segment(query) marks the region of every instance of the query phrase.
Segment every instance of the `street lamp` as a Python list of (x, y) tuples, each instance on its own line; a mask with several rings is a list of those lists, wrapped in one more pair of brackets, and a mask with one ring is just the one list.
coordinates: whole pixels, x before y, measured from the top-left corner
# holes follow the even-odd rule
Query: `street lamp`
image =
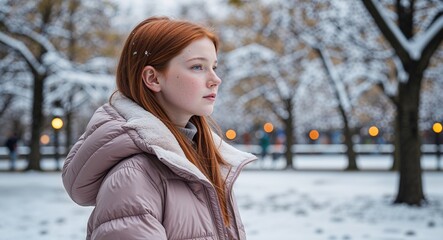
[(227, 130), (225, 134), (226, 136), (229, 140), (233, 140), (237, 137), (235, 136), (237, 135), (235, 130), (231, 129), (230, 129), (228, 130)]
[(268, 122), (263, 125), (263, 130), (267, 133), (271, 133), (274, 129), (274, 127), (272, 123)]
[(373, 138), (375, 149), (373, 150), (377, 153), (380, 153), (380, 142), (378, 140), (380, 139), (377, 139), (379, 136), (380, 131), (378, 127), (374, 125), (371, 125), (368, 130), (368, 134)]
[(369, 135), (373, 137), (377, 137), (379, 133), (379, 129), (375, 126), (371, 126), (368, 130)]
[(313, 141), (318, 140), (320, 135), (318, 131), (314, 129), (310, 131), (309, 134), (309, 138)]
[(41, 136), (40, 139), (40, 143), (44, 145), (47, 145), (50, 141), (50, 137), (46, 134), (45, 134)]
[(60, 117), (56, 116), (52, 119), (51, 124), (51, 125), (54, 130), (54, 148), (55, 154), (54, 154), (56, 166), (56, 169), (59, 170), (61, 169), (59, 165), (59, 131), (63, 126), (63, 121)]
[(439, 122), (435, 122), (437, 123), (434, 123), (432, 128), (435, 134), (436, 153), (437, 163), (437, 170), (441, 170), (440, 163), (440, 157), (441, 153), (440, 152), (439, 135), (442, 132), (443, 128), (442, 124)]

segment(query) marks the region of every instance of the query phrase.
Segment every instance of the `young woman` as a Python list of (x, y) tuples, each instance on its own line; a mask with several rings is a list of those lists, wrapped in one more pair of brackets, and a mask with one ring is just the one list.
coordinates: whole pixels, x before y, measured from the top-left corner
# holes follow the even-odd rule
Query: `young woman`
[(193, 23), (165, 18), (149, 18), (136, 26), (129, 36), (123, 48), (117, 70), (117, 90), (111, 97), (109, 102), (96, 111), (82, 136), (70, 151), (63, 168), (63, 180), (66, 191), (76, 203), (86, 206), (95, 206), (88, 223), (87, 239), (202, 239), (246, 239), (245, 233), (232, 191), (234, 182), (245, 165), (255, 159), (253, 155), (239, 151), (226, 143), (211, 130), (208, 117), (212, 112), (221, 81), (216, 73), (218, 40), (214, 33), (204, 27)]

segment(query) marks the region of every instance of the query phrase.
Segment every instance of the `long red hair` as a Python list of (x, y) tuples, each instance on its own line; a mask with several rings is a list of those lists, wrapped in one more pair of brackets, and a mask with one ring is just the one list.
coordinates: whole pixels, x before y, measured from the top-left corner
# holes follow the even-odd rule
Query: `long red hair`
[(145, 66), (149, 65), (153, 67), (158, 71), (163, 72), (167, 70), (170, 60), (176, 56), (193, 41), (203, 38), (209, 38), (214, 44), (216, 51), (218, 48), (218, 37), (209, 29), (191, 22), (170, 19), (165, 17), (152, 17), (143, 21), (136, 26), (128, 37), (123, 48), (117, 69), (116, 78), (118, 91), (135, 102), (161, 120), (165, 124), (175, 137), (183, 150), (188, 160), (196, 166), (211, 182), (216, 190), (223, 216), (225, 224), (229, 226), (229, 220), (227, 206), (227, 199), (225, 188), (225, 182), (221, 174), (220, 166), (226, 164), (217, 148), (212, 136), (211, 128), (213, 121), (209, 118), (202, 116), (193, 116), (190, 120), (197, 128), (197, 133), (195, 138), (196, 148), (194, 148), (186, 137), (175, 126), (162, 108), (156, 100), (150, 89), (146, 87), (142, 80), (142, 72)]

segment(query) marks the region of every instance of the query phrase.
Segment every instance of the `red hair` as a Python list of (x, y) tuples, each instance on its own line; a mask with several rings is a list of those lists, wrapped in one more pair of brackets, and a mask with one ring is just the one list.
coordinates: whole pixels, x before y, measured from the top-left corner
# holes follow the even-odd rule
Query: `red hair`
[(123, 48), (117, 70), (116, 77), (118, 91), (135, 102), (161, 120), (165, 124), (175, 137), (183, 150), (188, 160), (196, 166), (211, 182), (215, 188), (220, 204), (225, 224), (229, 226), (229, 220), (227, 206), (227, 197), (225, 187), (225, 182), (222, 177), (220, 167), (226, 164), (216, 146), (213, 139), (210, 123), (214, 123), (210, 119), (203, 116), (193, 116), (190, 120), (197, 128), (197, 133), (195, 138), (196, 148), (193, 147), (187, 138), (175, 126), (157, 101), (150, 89), (146, 87), (142, 80), (142, 73), (145, 66), (153, 66), (157, 71), (165, 72), (171, 59), (180, 54), (181, 51), (194, 41), (204, 38), (209, 38), (214, 44), (216, 51), (218, 48), (218, 39), (216, 35), (207, 28), (190, 22), (178, 20), (174, 20), (164, 17), (153, 17), (143, 21), (136, 26), (128, 37)]

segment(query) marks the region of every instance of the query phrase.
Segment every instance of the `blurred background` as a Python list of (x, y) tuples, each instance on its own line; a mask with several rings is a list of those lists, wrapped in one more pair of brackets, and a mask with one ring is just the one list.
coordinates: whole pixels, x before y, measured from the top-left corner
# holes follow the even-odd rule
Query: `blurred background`
[[(104, 104), (115, 89), (114, 74), (120, 51), (126, 37), (138, 22), (153, 15), (164, 15), (192, 20), (212, 27), (221, 38), (218, 73), (223, 81), (219, 93), (213, 118), (217, 121), (225, 138), (239, 148), (256, 154), (260, 161), (248, 169), (257, 170), (303, 170), (303, 161), (313, 169), (322, 170), (339, 156), (341, 163), (331, 166), (335, 171), (382, 170), (399, 173), (398, 192), (392, 202), (421, 206), (425, 199), (422, 177), (422, 171), (441, 173), (443, 106), (443, 2), (439, 0), (214, 0), (207, 1), (199, 0), (173, 1), (121, 0), (0, 0), (0, 172), (59, 171), (67, 152), (83, 132), (94, 110)], [(383, 167), (364, 167), (364, 160), (385, 159)], [(308, 162), (323, 159), (313, 167)]]

